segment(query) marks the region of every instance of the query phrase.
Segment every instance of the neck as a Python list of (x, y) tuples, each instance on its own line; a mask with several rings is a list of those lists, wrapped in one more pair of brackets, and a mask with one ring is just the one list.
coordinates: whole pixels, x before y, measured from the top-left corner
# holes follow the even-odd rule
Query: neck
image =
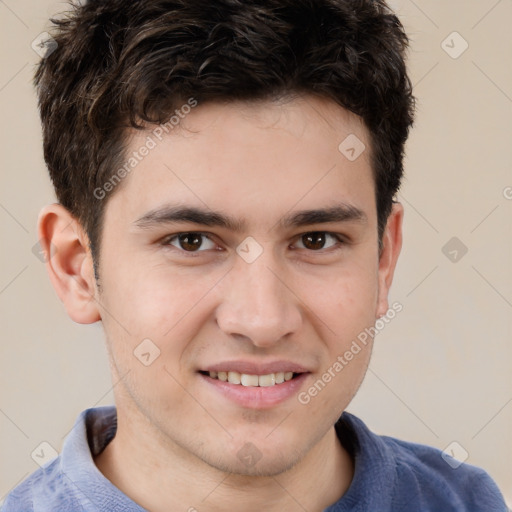
[(228, 509), (242, 509), (248, 512), (265, 510), (269, 512), (305, 510), (320, 512), (340, 499), (349, 487), (354, 473), (353, 461), (339, 440), (333, 426), (297, 464), (287, 471), (274, 476), (249, 476), (223, 472), (211, 466), (178, 446), (164, 442), (154, 442), (155, 436), (143, 429), (148, 435), (142, 437), (140, 428), (130, 428), (130, 423), (126, 422), (118, 410), (118, 425), (116, 436), (95, 460), (96, 466), (117, 488), (141, 506), (153, 512), (162, 512), (170, 510), (183, 510), (207, 512), (224, 511)]

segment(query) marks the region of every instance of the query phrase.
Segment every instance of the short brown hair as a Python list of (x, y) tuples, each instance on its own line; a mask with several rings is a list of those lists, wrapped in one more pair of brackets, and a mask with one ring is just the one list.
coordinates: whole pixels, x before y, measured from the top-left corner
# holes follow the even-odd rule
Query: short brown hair
[(93, 191), (109, 180), (124, 158), (127, 130), (165, 122), (191, 96), (199, 102), (273, 99), (295, 94), (314, 94), (330, 99), (361, 117), (370, 134), (372, 166), (374, 176), (380, 240), (403, 174), (404, 144), (413, 121), (414, 101), (411, 84), (406, 72), (405, 57), (408, 40), (400, 22), (382, 0), (166, 0), (91, 0), (72, 6), (65, 18), (54, 21), (52, 33), (58, 48), (40, 61), (35, 77), (43, 129), (45, 159), (59, 200), (81, 223), (88, 235), (94, 260), (97, 265), (103, 213), (107, 201), (98, 199)]

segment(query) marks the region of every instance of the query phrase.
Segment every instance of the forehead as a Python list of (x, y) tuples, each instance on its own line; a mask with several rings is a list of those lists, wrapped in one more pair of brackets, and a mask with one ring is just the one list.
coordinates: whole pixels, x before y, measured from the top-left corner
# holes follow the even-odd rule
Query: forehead
[(119, 188), (109, 200), (108, 209), (117, 210), (127, 219), (133, 220), (148, 211), (170, 203), (226, 210), (244, 220), (251, 217), (273, 221), (296, 205), (302, 209), (344, 203), (371, 210), (374, 197), (374, 186), (370, 163), (370, 149), (368, 133), (361, 119), (331, 101), (314, 97), (302, 97), (279, 103), (268, 101), (251, 102), (209, 103), (184, 110), (177, 124), (166, 131), (158, 127), (136, 132), (129, 139), (125, 160), (137, 165), (130, 167)]

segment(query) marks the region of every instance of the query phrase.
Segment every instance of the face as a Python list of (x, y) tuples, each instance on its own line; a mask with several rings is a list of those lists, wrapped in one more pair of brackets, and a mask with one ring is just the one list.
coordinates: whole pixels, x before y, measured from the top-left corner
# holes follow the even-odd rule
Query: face
[[(294, 465), (327, 434), (357, 391), (368, 365), (372, 342), (343, 364), (339, 362), (358, 335), (385, 313), (391, 263), (379, 260), (374, 180), (371, 173), (368, 134), (360, 119), (329, 101), (308, 97), (279, 105), (270, 102), (197, 105), (178, 126), (160, 141), (152, 132), (139, 132), (130, 139), (128, 155), (145, 145), (149, 135), (156, 143), (110, 198), (105, 211), (99, 266), (101, 289), (97, 296), (115, 379), (123, 377), (115, 389), (118, 413), (163, 450), (180, 451), (226, 472), (250, 475), (275, 475)], [(355, 134), (368, 148), (352, 162), (337, 147), (350, 134)], [(222, 372), (232, 372), (227, 383)]]

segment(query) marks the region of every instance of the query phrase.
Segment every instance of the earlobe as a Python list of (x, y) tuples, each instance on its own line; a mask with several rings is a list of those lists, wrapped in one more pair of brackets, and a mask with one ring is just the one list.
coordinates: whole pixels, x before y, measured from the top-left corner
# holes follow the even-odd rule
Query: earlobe
[(388, 300), (388, 295), (393, 279), (395, 269), (402, 245), (402, 232), (403, 216), (404, 212), (402, 204), (395, 202), (393, 205), (392, 210), (388, 218), (385, 231), (383, 235), (382, 248), (379, 259), (378, 282), (379, 287), (377, 308), (376, 315), (378, 318), (384, 316), (389, 307)]
[(94, 275), (92, 257), (89, 249), (88, 238), (78, 221), (61, 204), (52, 204), (43, 208), (39, 215), (38, 226), (38, 235), (41, 247), (46, 256), (46, 267), (51, 281), (70, 318), (77, 323), (86, 324), (93, 323), (101, 319), (96, 301), (97, 291)]

